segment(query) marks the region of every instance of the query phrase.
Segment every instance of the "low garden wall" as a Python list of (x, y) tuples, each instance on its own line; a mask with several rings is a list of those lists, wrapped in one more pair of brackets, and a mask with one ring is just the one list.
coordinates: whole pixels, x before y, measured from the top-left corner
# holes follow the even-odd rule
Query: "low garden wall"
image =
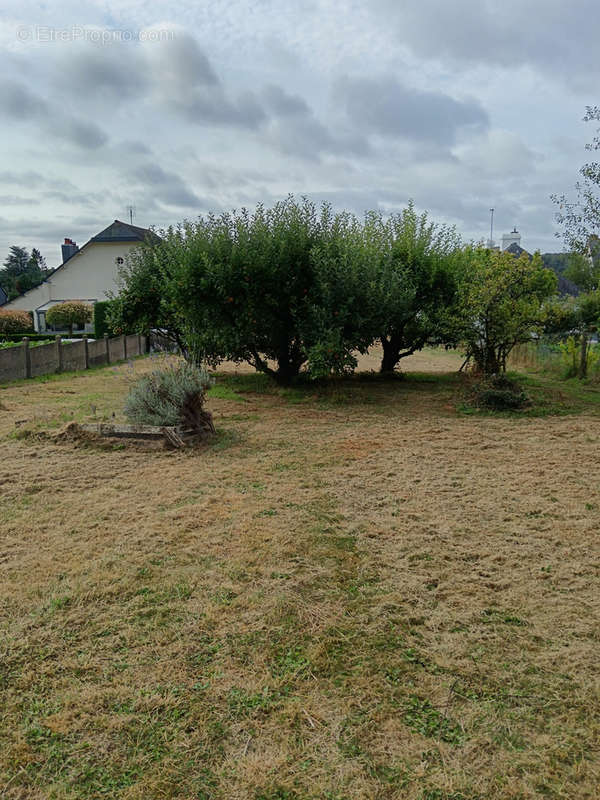
[(129, 335), (90, 341), (86, 338), (71, 342), (63, 342), (59, 335), (54, 341), (32, 347), (28, 339), (24, 338), (21, 345), (0, 349), (0, 383), (18, 379), (28, 378), (66, 371), (84, 370), (96, 366), (113, 363), (146, 353), (148, 346), (147, 336), (142, 335)]

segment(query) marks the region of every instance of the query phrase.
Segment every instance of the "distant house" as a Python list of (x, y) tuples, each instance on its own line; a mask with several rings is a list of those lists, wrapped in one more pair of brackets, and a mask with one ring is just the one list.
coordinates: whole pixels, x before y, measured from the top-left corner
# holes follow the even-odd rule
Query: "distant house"
[[(533, 255), (520, 246), (521, 236), (516, 227), (509, 233), (502, 235), (502, 247), (497, 247), (494, 242), (490, 240), (488, 244), (492, 249), (501, 250), (505, 252), (509, 252), (517, 258), (524, 254), (531, 260)], [(562, 296), (577, 296), (581, 293), (578, 286), (567, 278), (552, 264), (545, 264), (545, 266), (555, 272), (558, 280), (557, 285), (558, 294)]]
[[(116, 220), (80, 248), (71, 239), (66, 238), (62, 247), (63, 262), (42, 283), (2, 306), (6, 309), (21, 309), (32, 313), (35, 331), (44, 332), (49, 329), (46, 323), (46, 312), (53, 305), (70, 300), (82, 300), (91, 304), (107, 299), (107, 293), (119, 290), (116, 281), (119, 267), (125, 262), (126, 255), (141, 242), (155, 240), (157, 236), (150, 230)], [(85, 328), (91, 331), (93, 326), (89, 325)]]

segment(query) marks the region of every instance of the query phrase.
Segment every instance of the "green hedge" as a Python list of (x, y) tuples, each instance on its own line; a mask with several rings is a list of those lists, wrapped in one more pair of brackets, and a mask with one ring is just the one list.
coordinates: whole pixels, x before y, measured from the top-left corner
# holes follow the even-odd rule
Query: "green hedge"
[[(18, 334), (0, 334), (0, 341), (19, 342), (24, 338), (28, 339), (31, 341), (51, 341), (55, 340), (56, 334), (52, 333), (20, 333)], [(63, 338), (76, 339), (81, 339), (86, 335), (90, 338), (95, 338), (88, 334), (75, 334), (71, 335), (63, 333), (59, 335)]]
[(107, 315), (111, 305), (111, 301), (101, 301), (94, 304), (94, 338), (99, 339), (103, 338), (106, 334), (111, 335), (111, 332), (108, 327), (107, 322)]

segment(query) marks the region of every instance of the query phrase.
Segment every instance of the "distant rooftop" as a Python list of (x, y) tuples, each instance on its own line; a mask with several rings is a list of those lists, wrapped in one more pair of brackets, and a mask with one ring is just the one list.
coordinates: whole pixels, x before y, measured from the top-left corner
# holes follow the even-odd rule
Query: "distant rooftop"
[(112, 242), (135, 241), (146, 241), (158, 238), (155, 233), (150, 230), (117, 220), (115, 220), (112, 224), (95, 236), (91, 238), (90, 242)]

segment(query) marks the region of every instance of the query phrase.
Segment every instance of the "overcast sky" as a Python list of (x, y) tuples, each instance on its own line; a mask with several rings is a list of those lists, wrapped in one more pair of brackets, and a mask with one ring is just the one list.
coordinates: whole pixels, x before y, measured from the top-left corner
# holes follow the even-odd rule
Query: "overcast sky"
[(339, 0), (212, 0), (205, 2), (144, 0), (41, 2), (4, 0), (0, 21), (1, 71), (0, 255), (3, 261), (10, 244), (40, 248), (51, 267), (60, 263), (60, 241), (68, 235), (82, 244), (116, 218), (127, 219), (127, 205), (135, 205), (135, 225), (159, 227), (209, 211), (273, 202), (292, 192), (356, 211), (401, 209), (410, 198), (437, 221), (454, 224), (466, 240), (489, 236), (490, 207), (495, 207), (495, 239), (517, 226), (526, 250), (559, 251), (550, 193), (570, 192), (587, 155), (583, 145), (594, 136), (593, 123), (582, 123), (585, 106), (599, 103), (597, 41), (600, 7), (596, 0)]

